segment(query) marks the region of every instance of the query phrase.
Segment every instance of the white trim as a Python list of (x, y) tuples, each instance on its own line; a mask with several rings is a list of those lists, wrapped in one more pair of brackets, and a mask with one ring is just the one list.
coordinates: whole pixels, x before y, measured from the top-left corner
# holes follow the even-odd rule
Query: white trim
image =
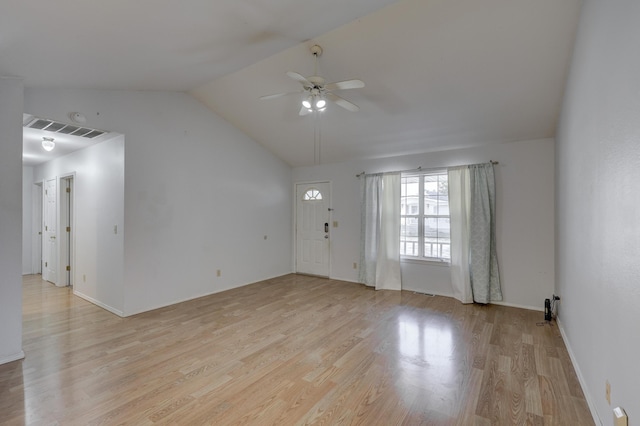
[(365, 285), (364, 284), (349, 278), (330, 277), (327, 279), (338, 281), (342, 281), (350, 283), (361, 284)]
[[(76, 264), (75, 259), (75, 232), (76, 204), (75, 200), (76, 172), (74, 171), (59, 176), (57, 185), (59, 194), (57, 202), (58, 206), (58, 214), (57, 225), (59, 230), (57, 238), (58, 240), (58, 270), (59, 268), (57, 287), (74, 286), (75, 282), (74, 277)], [(71, 222), (71, 227), (69, 242), (69, 247), (66, 247), (66, 229), (66, 222)], [(70, 195), (67, 195), (65, 181), (69, 181)], [(66, 266), (70, 266), (70, 270), (68, 274), (69, 281), (67, 282)], [(65, 204), (66, 199), (69, 198), (69, 205)]]
[(571, 361), (577, 376), (583, 392), (585, 396), (585, 399), (589, 408), (595, 424), (603, 424), (598, 414), (595, 403), (594, 404), (593, 399), (588, 391), (588, 386), (587, 388), (586, 382), (577, 362), (573, 351), (570, 345), (563, 326), (559, 318), (556, 318), (556, 322), (560, 331), (563, 340)]
[(401, 256), (399, 261), (402, 263), (406, 263), (424, 265), (450, 267), (450, 261), (431, 260), (433, 259), (413, 257)]
[(429, 295), (445, 297), (450, 298), (456, 300), (458, 300), (453, 297), (453, 295), (449, 293), (450, 294), (439, 292), (427, 291), (426, 292), (424, 288), (416, 288), (416, 289), (405, 287), (403, 286), (402, 290), (404, 291), (408, 291), (424, 295)]
[(0, 358), (0, 365), (19, 360), (25, 358), (25, 354), (22, 350), (16, 354), (10, 355), (3, 358)]
[(74, 288), (73, 293), (73, 294), (83, 299), (104, 309), (112, 313), (121, 317), (124, 317), (124, 313), (121, 311), (111, 307), (93, 298), (83, 294), (78, 291), (77, 292)]
[[(416, 289), (405, 287), (403, 286), (401, 290), (404, 291), (412, 292), (424, 295), (429, 295), (445, 297), (455, 299), (452, 294), (448, 293), (435, 292), (431, 292), (425, 293), (424, 289), (420, 289), (416, 288)], [(355, 281), (351, 279), (344, 278), (330, 277), (329, 279), (333, 280), (342, 281), (350, 283), (365, 285), (365, 284)]]
[(511, 303), (509, 302), (505, 302), (491, 301), (490, 304), (492, 304), (509, 307), (513, 307), (517, 308), (530, 310), (544, 312), (544, 308), (543, 307), (533, 306), (524, 305)]
[(211, 292), (198, 295), (181, 299), (177, 301), (173, 301), (167, 304), (163, 305), (156, 305), (155, 307), (145, 308), (143, 310), (135, 311), (125, 314), (119, 315), (123, 317), (128, 317), (159, 309), (160, 309), (197, 299), (210, 296), (227, 291), (233, 290), (239, 288), (250, 285), (256, 284), (273, 279), (288, 276), (286, 275), (297, 274), (294, 272), (289, 272), (283, 274), (275, 275), (268, 278), (261, 279), (258, 281), (242, 284), (235, 286), (227, 288), (217, 289)]

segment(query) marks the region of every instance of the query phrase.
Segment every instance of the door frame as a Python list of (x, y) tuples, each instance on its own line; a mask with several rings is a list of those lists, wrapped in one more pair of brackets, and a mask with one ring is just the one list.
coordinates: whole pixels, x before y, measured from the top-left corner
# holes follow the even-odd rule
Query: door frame
[[(315, 181), (306, 181), (294, 182), (293, 187), (293, 233), (292, 231), (293, 239), (293, 265), (292, 269), (294, 273), (298, 273), (297, 268), (297, 253), (298, 237), (297, 233), (298, 229), (298, 216), (297, 218), (298, 207), (297, 190), (299, 185), (328, 184), (330, 195), (328, 202), (329, 206), (328, 208), (329, 222), (329, 228), (332, 229), (333, 205), (332, 203), (333, 195), (332, 181), (328, 180), (319, 180)], [(331, 278), (332, 266), (332, 231), (328, 234), (330, 235), (328, 245), (328, 271), (327, 278)]]
[[(34, 264), (39, 261), (41, 275), (45, 278), (43, 263), (44, 259), (44, 248), (46, 236), (44, 229), (46, 195), (44, 191), (47, 181), (56, 180), (56, 234), (57, 268), (55, 280), (50, 282), (59, 287), (74, 286), (74, 271), (76, 251), (75, 242), (75, 218), (76, 214), (75, 201), (75, 183), (76, 173), (72, 172), (35, 182), (35, 186), (40, 186), (40, 211), (33, 210), (33, 221), (40, 220), (40, 233), (40, 249), (37, 259), (32, 260)], [(66, 193), (67, 181), (72, 192)], [(70, 265), (70, 271), (65, 270)], [(69, 226), (70, 232), (65, 231)]]
[[(58, 233), (61, 237), (58, 239), (59, 269), (57, 286), (69, 286), (73, 287), (74, 283), (75, 251), (75, 172), (59, 176), (58, 184), (59, 192), (58, 206), (59, 216)], [(65, 191), (68, 186), (70, 188), (70, 192)], [(69, 271), (65, 270), (67, 266), (71, 267)], [(70, 231), (65, 231), (68, 226)]]

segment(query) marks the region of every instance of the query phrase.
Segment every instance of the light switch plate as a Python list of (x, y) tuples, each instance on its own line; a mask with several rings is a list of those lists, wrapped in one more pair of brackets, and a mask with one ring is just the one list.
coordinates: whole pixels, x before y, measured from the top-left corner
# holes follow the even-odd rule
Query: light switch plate
[(614, 426), (628, 426), (628, 418), (624, 410), (620, 407), (616, 407), (613, 411), (614, 415)]

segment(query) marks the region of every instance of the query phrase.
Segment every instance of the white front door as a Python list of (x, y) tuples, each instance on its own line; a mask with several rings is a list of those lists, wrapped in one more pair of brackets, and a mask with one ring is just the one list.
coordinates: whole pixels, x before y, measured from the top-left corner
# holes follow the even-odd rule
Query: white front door
[(57, 264), (58, 260), (57, 251), (57, 228), (56, 224), (57, 220), (57, 191), (56, 178), (45, 181), (44, 210), (44, 227), (43, 250), (43, 279), (51, 282), (55, 284), (57, 281)]
[(318, 183), (296, 184), (296, 272), (327, 277), (329, 276), (330, 214), (331, 187), (329, 182), (316, 182)]

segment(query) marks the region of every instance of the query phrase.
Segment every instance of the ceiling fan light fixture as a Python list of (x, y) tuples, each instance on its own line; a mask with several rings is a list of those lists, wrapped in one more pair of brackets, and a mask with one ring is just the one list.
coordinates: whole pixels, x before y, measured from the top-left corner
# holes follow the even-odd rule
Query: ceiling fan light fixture
[(304, 116), (314, 112), (322, 112), (326, 110), (328, 106), (328, 102), (332, 102), (337, 105), (349, 111), (354, 112), (358, 111), (359, 107), (351, 102), (333, 93), (333, 91), (339, 90), (356, 89), (366, 86), (363, 81), (357, 79), (326, 83), (324, 78), (318, 75), (317, 64), (318, 58), (322, 53), (322, 48), (318, 45), (313, 45), (310, 50), (315, 59), (314, 75), (306, 77), (296, 72), (291, 71), (287, 71), (286, 75), (302, 85), (302, 89), (297, 92), (289, 92), (263, 96), (259, 98), (264, 100), (278, 98), (292, 94), (298, 93), (302, 93), (300, 100), (302, 106), (299, 112), (299, 116)]
[(317, 110), (321, 111), (325, 109), (327, 104), (326, 100), (321, 97), (318, 97), (315, 102), (315, 106)]
[(310, 95), (303, 99), (302, 104), (304, 107), (310, 110), (312, 109), (313, 103), (313, 97)]
[(55, 147), (54, 138), (44, 137), (43, 136), (42, 145), (43, 149), (47, 151), (52, 151), (54, 148)]

